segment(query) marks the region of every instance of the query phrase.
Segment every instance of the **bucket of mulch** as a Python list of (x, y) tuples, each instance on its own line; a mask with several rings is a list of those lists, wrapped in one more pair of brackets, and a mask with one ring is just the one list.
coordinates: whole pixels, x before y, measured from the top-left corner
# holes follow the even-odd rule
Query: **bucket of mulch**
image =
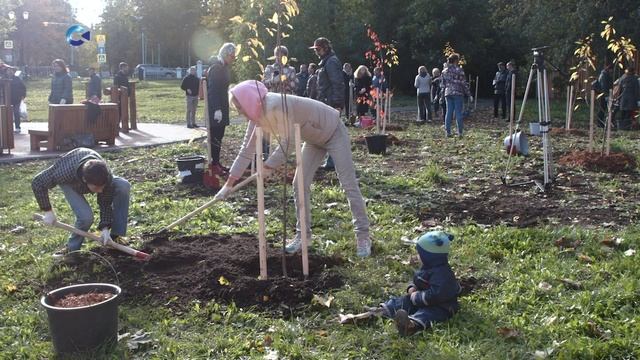
[(41, 298), (41, 304), (46, 310), (48, 316), (50, 332), (55, 350), (59, 354), (64, 354), (96, 350), (116, 343), (118, 327), (118, 306), (121, 288), (115, 285), (106, 283), (87, 283), (62, 287), (48, 293)]
[(386, 154), (387, 140), (387, 134), (377, 134), (365, 136), (365, 140), (367, 145), (369, 154)]

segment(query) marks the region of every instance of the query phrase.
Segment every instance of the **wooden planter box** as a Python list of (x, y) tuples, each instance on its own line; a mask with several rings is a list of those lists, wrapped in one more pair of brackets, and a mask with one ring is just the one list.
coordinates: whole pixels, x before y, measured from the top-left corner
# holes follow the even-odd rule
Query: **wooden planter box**
[(31, 146), (31, 151), (39, 151), (41, 146), (45, 146), (48, 151), (56, 151), (65, 139), (75, 135), (84, 134), (92, 134), (97, 142), (105, 142), (109, 145), (113, 145), (118, 134), (118, 128), (119, 116), (118, 105), (113, 103), (100, 103), (101, 113), (96, 120), (91, 122), (87, 120), (86, 107), (84, 104), (49, 104), (48, 131), (30, 130)]

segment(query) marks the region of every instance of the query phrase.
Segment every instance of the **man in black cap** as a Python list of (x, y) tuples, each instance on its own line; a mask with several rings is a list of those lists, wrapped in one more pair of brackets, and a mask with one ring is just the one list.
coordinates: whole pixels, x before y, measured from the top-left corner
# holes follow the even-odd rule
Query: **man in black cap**
[[(337, 57), (332, 48), (330, 41), (327, 38), (321, 37), (316, 39), (310, 49), (313, 49), (320, 60), (318, 67), (317, 87), (318, 93), (318, 100), (341, 111), (344, 106), (345, 87), (341, 61)], [(324, 170), (334, 170), (333, 160), (329, 156), (323, 166)]]

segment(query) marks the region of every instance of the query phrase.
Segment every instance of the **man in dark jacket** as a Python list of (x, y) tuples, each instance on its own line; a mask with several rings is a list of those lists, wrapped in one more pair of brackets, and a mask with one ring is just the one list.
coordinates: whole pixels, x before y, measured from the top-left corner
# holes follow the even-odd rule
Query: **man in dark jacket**
[(337, 109), (342, 109), (344, 106), (344, 81), (342, 69), (342, 64), (334, 52), (328, 39), (321, 37), (314, 41), (314, 45), (309, 49), (314, 49), (317, 55), (320, 59), (318, 66), (318, 100)]
[(505, 95), (505, 84), (508, 73), (503, 62), (500, 62), (496, 65), (498, 66), (498, 70), (495, 75), (493, 80), (494, 94), (494, 118), (498, 118), (498, 108), (501, 104), (502, 115), (502, 119), (506, 119), (506, 108), (507, 110)]
[(308, 69), (307, 64), (301, 64), (299, 68), (300, 72), (296, 74), (298, 81), (298, 87), (296, 93), (297, 96), (308, 96), (306, 92), (306, 89), (309, 77), (309, 73)]
[(235, 52), (237, 47), (232, 43), (225, 43), (219, 50), (218, 56), (212, 60), (212, 63), (207, 73), (208, 106), (209, 116), (209, 134), (211, 165), (213, 170), (220, 174), (228, 172), (228, 168), (224, 167), (220, 164), (220, 150), (226, 127), (229, 125), (229, 106), (228, 89), (231, 78), (230, 68), (236, 58)]
[(188, 128), (197, 128), (198, 126), (195, 119), (198, 102), (199, 94), (199, 85), (200, 81), (196, 74), (196, 66), (191, 66), (189, 70), (189, 74), (183, 79), (181, 85), (181, 89), (185, 91), (187, 107), (186, 119)]
[[(48, 168), (37, 174), (32, 181), (32, 189), (40, 209), (45, 212), (43, 222), (52, 225), (57, 221), (49, 197), (49, 189), (59, 186), (76, 217), (75, 227), (84, 231), (88, 231), (93, 223), (93, 212), (84, 194), (97, 193), (97, 203), (100, 209), (100, 222), (97, 228), (101, 230), (101, 238), (103, 245), (110, 240), (126, 234), (128, 219), (130, 185), (127, 180), (113, 175), (101, 156), (93, 150), (85, 148), (77, 148), (63, 155)], [(68, 257), (69, 252), (81, 249), (84, 238), (76, 234), (71, 234), (66, 247), (55, 253), (54, 257), (74, 262), (74, 256)]]
[(119, 65), (119, 70), (114, 77), (114, 81), (113, 85), (117, 88), (122, 87), (120, 86), (127, 88), (128, 91), (129, 89), (129, 67), (127, 63), (123, 62), (122, 61)]
[(598, 103), (599, 104), (597, 116), (598, 120), (598, 126), (604, 127), (606, 123), (606, 118), (608, 111), (609, 91), (612, 89), (613, 83), (611, 74), (612, 66), (611, 64), (607, 64), (602, 70), (599, 75), (597, 81), (596, 85), (597, 89), (596, 93), (601, 95), (597, 97)]
[(15, 75), (15, 68), (9, 67), (7, 70), (7, 75), (10, 80), (11, 78), (11, 104), (13, 109), (13, 113), (15, 129), (14, 132), (19, 133), (21, 132), (20, 123), (21, 118), (20, 105), (23, 100), (26, 96), (26, 86), (19, 77)]
[[(344, 106), (344, 97), (345, 93), (344, 80), (341, 62), (333, 51), (330, 41), (327, 38), (321, 37), (315, 40), (313, 46), (309, 49), (314, 49), (315, 53), (320, 59), (318, 66), (318, 76), (317, 80), (318, 100), (336, 109), (341, 110)], [(326, 170), (333, 170), (334, 166), (332, 158), (328, 156), (325, 163), (322, 167)]]
[(413, 281), (407, 288), (407, 294), (402, 296), (393, 298), (382, 304), (382, 315), (394, 319), (398, 331), (401, 336), (409, 336), (419, 331), (430, 328), (433, 323), (443, 322), (452, 317), (459, 309), (459, 304), (457, 298), (461, 290), (454, 273), (448, 263), (448, 254), (453, 236), (441, 231), (431, 231), (421, 236), (417, 241), (416, 248), (423, 266), (414, 274)]
[(102, 81), (99, 75), (96, 73), (95, 68), (91, 67), (88, 69), (90, 77), (89, 82), (87, 88), (87, 99), (92, 99), (94, 96), (101, 100), (102, 96)]
[(625, 74), (616, 81), (618, 83), (620, 90), (619, 101), (620, 113), (621, 115), (618, 124), (618, 129), (623, 130), (631, 130), (632, 124), (632, 117), (638, 107), (638, 101), (640, 101), (640, 85), (638, 81), (638, 78), (635, 74), (635, 69), (633, 65), (628, 65), (625, 71)]

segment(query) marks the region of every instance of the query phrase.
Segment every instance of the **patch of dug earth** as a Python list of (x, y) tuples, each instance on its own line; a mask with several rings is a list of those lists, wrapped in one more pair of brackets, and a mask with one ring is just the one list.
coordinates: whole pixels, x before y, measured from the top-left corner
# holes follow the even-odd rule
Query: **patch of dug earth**
[(574, 128), (570, 129), (562, 128), (551, 128), (549, 132), (549, 133), (554, 136), (561, 135), (559, 136), (566, 135), (582, 136), (586, 136), (588, 135), (588, 131), (584, 129), (578, 129)]
[[(386, 143), (388, 146), (393, 145), (402, 145), (403, 143), (404, 142), (394, 135), (390, 133), (389, 133), (386, 140)], [(366, 138), (365, 140), (366, 135), (359, 135), (353, 139), (353, 142), (360, 145), (366, 145)]]
[[(147, 263), (134, 260), (113, 250), (95, 249), (117, 269), (124, 302), (163, 304), (184, 309), (192, 300), (232, 302), (241, 307), (254, 306), (264, 309), (274, 309), (282, 305), (292, 308), (309, 303), (315, 293), (323, 293), (330, 289), (341, 287), (343, 283), (342, 278), (332, 268), (341, 263), (342, 259), (309, 254), (309, 280), (303, 280), (300, 254), (286, 255), (288, 278), (282, 277), (281, 249), (267, 248), (269, 280), (258, 280), (259, 270), (258, 239), (249, 234), (224, 235), (210, 234), (205, 236), (188, 236), (169, 239), (168, 235), (155, 235), (146, 242), (141, 250), (153, 255)], [(96, 263), (88, 258), (71, 270), (76, 278), (86, 275), (90, 277)], [(69, 285), (64, 273), (48, 281), (48, 289)]]
[[(575, 224), (578, 219), (581, 225), (590, 226), (600, 226), (604, 223), (624, 223), (636, 221), (634, 216), (628, 213), (615, 210), (610, 203), (587, 185), (587, 180), (560, 172), (556, 180), (544, 194), (533, 193), (534, 184), (517, 187), (507, 187), (495, 182), (488, 184), (484, 183), (484, 189), (469, 196), (448, 193), (444, 197), (433, 199), (428, 208), (420, 209), (418, 216), (420, 220), (425, 222), (444, 223), (448, 222), (460, 224), (468, 221), (474, 223), (488, 225), (505, 224), (522, 228), (531, 227), (547, 224), (551, 222), (570, 225)], [(465, 184), (466, 179), (456, 185), (461, 188)]]
[(596, 152), (580, 151), (574, 151), (560, 157), (559, 163), (563, 165), (575, 166), (579, 166), (592, 171), (602, 171), (610, 173), (617, 173), (630, 171), (636, 168), (637, 164), (635, 158), (631, 155), (619, 152), (613, 152), (608, 155), (602, 155)]

